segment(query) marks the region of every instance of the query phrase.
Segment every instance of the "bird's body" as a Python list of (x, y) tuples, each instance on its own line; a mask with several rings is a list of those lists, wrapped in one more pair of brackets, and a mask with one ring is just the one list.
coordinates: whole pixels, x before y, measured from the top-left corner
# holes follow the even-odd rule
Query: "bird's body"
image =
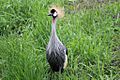
[(52, 70), (56, 72), (61, 71), (62, 73), (67, 64), (67, 49), (62, 43), (59, 39), (56, 32), (56, 19), (58, 18), (53, 16), (52, 25), (51, 37), (50, 38), (46, 51), (46, 57), (49, 64)]

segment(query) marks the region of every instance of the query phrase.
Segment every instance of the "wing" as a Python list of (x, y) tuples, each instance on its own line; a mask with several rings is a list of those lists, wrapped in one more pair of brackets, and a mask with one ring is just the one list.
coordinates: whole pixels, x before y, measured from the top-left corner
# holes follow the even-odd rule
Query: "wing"
[(63, 64), (65, 62), (66, 58), (67, 54), (68, 56), (68, 51), (66, 47), (63, 45), (59, 45), (58, 50), (59, 48), (59, 54), (62, 60), (63, 60)]
[(61, 52), (62, 58), (63, 60), (64, 58), (63, 62), (63, 66), (62, 64), (63, 68), (64, 69), (65, 69), (67, 65), (68, 62), (67, 61), (68, 49), (64, 46), (61, 51), (63, 52)]

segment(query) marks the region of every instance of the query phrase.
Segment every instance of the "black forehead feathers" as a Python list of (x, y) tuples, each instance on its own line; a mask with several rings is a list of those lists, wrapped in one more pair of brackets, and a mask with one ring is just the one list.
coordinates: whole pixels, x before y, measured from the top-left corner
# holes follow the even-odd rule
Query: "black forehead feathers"
[(52, 9), (51, 12), (52, 13), (56, 12), (56, 10), (54, 9)]

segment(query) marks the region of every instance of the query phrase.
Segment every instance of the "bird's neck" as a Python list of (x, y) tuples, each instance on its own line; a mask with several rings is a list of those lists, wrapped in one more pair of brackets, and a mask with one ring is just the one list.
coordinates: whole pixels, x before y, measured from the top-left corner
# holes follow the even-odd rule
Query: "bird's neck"
[(52, 30), (51, 37), (55, 38), (57, 36), (56, 31), (56, 18), (53, 18), (52, 21)]
[(59, 39), (56, 32), (56, 18), (54, 19), (53, 17), (52, 23), (52, 27), (50, 40), (48, 46), (48, 48), (52, 48), (51, 49), (55, 48), (56, 44), (56, 42), (60, 42), (62, 44)]

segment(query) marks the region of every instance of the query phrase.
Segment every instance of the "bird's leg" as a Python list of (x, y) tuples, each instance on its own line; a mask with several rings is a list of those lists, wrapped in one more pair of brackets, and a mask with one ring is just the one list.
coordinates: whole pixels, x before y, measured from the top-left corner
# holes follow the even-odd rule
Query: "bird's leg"
[(51, 71), (50, 67), (48, 70), (48, 73), (52, 72)]
[(64, 69), (61, 67), (60, 66), (59, 72), (62, 73), (63, 73)]
[(62, 67), (61, 72), (62, 74), (64, 70), (64, 69)]

